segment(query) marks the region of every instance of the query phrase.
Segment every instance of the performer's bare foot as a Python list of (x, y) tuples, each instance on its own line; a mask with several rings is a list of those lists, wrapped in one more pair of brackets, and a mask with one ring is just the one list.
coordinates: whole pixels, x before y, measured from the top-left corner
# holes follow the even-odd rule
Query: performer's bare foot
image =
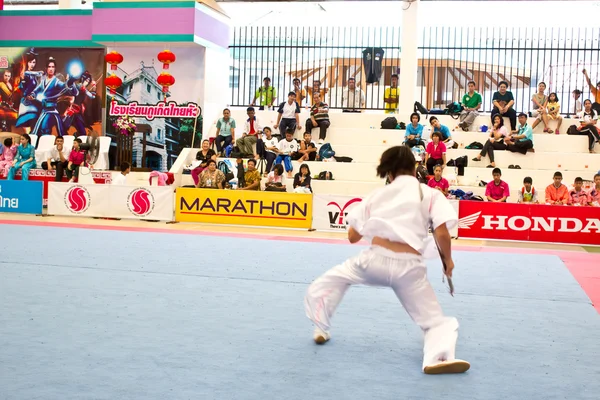
[(318, 328), (315, 328), (313, 337), (316, 344), (322, 345), (323, 344), (330, 340), (330, 334), (327, 332), (325, 332)]
[(470, 369), (470, 365), (467, 361), (455, 359), (455, 360), (446, 361), (442, 361), (438, 364), (427, 366), (423, 369), (425, 374), (443, 374), (464, 373)]

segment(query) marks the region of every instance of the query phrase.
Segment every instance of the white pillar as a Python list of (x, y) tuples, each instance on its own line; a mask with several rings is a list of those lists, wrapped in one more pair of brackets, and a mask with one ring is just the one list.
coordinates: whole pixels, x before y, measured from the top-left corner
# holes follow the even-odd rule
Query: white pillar
[(81, 4), (82, 4), (81, 0), (59, 0), (58, 5), (60, 10), (61, 9), (74, 9), (81, 8)]
[[(206, 138), (211, 126), (216, 119), (222, 116), (222, 111), (231, 101), (231, 90), (229, 90), (229, 73), (230, 59), (228, 50), (207, 47), (205, 51), (203, 69), (204, 78), (203, 83), (203, 91), (204, 96), (202, 100), (203, 106), (203, 137)], [(242, 121), (236, 121), (238, 128), (242, 125)]]
[(418, 67), (418, 43), (421, 33), (418, 21), (418, 11), (420, 0), (415, 0), (409, 3), (407, 2), (403, 3), (405, 7), (402, 17), (401, 48), (401, 69), (399, 86), (400, 88), (399, 111), (402, 116), (412, 112), (416, 96), (417, 75)]

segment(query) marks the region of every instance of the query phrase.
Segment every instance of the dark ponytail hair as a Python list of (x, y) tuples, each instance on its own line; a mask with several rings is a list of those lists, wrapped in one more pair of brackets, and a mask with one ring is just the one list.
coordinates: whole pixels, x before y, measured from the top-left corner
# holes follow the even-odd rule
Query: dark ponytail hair
[(410, 175), (414, 176), (415, 174), (416, 163), (415, 158), (410, 148), (406, 146), (396, 146), (388, 149), (382, 154), (379, 166), (377, 168), (377, 175), (381, 178), (385, 178), (390, 175), (395, 178), (400, 175)]

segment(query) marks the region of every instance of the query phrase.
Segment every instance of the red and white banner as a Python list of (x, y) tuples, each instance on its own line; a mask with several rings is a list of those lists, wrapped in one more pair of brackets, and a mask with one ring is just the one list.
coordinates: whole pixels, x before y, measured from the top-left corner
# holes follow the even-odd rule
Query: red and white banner
[(172, 187), (148, 186), (144, 187), (113, 185), (79, 184), (51, 182), (49, 186), (48, 215), (97, 217), (172, 221), (174, 214), (174, 191)]
[(459, 211), (459, 237), (464, 238), (498, 239), (505, 240), (600, 245), (600, 208), (592, 207), (557, 206), (545, 205), (483, 202), (477, 201), (461, 201)]

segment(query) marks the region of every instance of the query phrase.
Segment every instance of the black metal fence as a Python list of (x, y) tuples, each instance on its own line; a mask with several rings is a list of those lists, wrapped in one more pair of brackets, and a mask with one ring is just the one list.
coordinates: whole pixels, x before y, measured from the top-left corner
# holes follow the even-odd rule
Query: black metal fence
[[(415, 99), (429, 108), (444, 107), (447, 103), (460, 100), (467, 89), (467, 81), (474, 80), (483, 98), (483, 111), (491, 111), (491, 99), (500, 81), (508, 81), (515, 98), (515, 109), (526, 112), (531, 110), (531, 97), (537, 90), (538, 83), (544, 81), (547, 85), (546, 93), (556, 92), (561, 104), (562, 114), (571, 114), (575, 104), (572, 93), (575, 88), (583, 92), (579, 100), (593, 97), (582, 70), (586, 68), (593, 84), (600, 80), (600, 29), (579, 27), (565, 28), (452, 28), (426, 27), (419, 39), (418, 57), (417, 94)], [(391, 74), (400, 73), (401, 27), (239, 27), (234, 29), (233, 42), (230, 48), (232, 63), (230, 70), (231, 106), (244, 106), (249, 105), (265, 77), (270, 77), (277, 92), (277, 103), (285, 100), (288, 91), (292, 90), (294, 77), (300, 79), (303, 87), (312, 87), (313, 81), (319, 80), (322, 88), (328, 88), (326, 99), (332, 109), (348, 107), (342, 100), (349, 78), (353, 77), (365, 96), (365, 109), (379, 110), (384, 108), (384, 90), (389, 87)], [(367, 76), (369, 60), (363, 60), (364, 52), (376, 48), (383, 50), (383, 60), (375, 68), (379, 74)]]

